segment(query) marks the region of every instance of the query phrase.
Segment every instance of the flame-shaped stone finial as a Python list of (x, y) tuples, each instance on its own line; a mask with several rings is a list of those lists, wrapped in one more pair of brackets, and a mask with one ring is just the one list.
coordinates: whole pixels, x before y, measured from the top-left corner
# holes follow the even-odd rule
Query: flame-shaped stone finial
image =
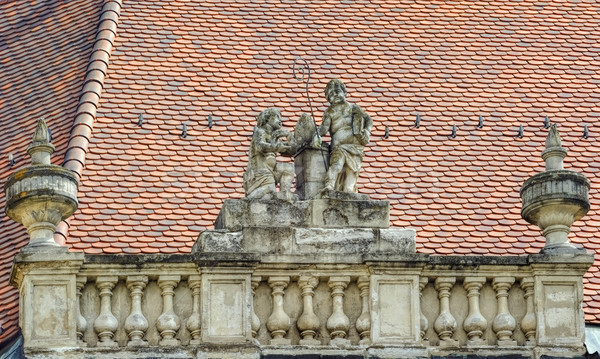
[(44, 119), (39, 119), (33, 136), (31, 145), (27, 148), (27, 153), (32, 157), (32, 165), (18, 170), (9, 177), (4, 186), (6, 197), (5, 213), (12, 219), (24, 225), (30, 237), (30, 242), (21, 252), (67, 251), (67, 248), (59, 245), (53, 239), (57, 224), (74, 213), (78, 205), (77, 196), (78, 181), (76, 176), (72, 171), (50, 163), (50, 156), (54, 151), (54, 147), (50, 142), (50, 135)]
[(559, 132), (556, 124), (552, 124), (545, 142), (545, 149), (542, 153), (542, 157), (546, 164), (546, 171), (559, 170), (563, 170), (563, 160), (566, 156), (567, 152), (568, 151), (561, 146), (561, 140)]
[(588, 192), (590, 187), (589, 181), (582, 174), (572, 171), (563, 169), (563, 160), (567, 152), (561, 145), (560, 137), (556, 124), (552, 124), (545, 143), (545, 149), (542, 153), (542, 157), (546, 163), (546, 171), (535, 175), (525, 181), (521, 190), (522, 208), (521, 215), (527, 221), (540, 227), (546, 239), (546, 244), (542, 253), (585, 253), (585, 250), (569, 242), (568, 237), (571, 225), (585, 215), (590, 207)]
[(46, 165), (50, 164), (50, 155), (54, 152), (55, 148), (50, 142), (50, 138), (49, 131), (44, 119), (40, 118), (37, 123), (37, 125), (32, 138), (32, 143), (27, 149), (27, 153), (31, 156), (33, 165)]

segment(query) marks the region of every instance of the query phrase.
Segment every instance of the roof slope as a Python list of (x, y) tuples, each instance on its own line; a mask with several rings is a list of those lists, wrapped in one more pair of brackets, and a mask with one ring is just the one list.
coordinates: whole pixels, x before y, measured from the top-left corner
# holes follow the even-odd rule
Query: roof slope
[[(187, 253), (201, 230), (211, 227), (224, 198), (242, 198), (242, 179), (250, 137), (258, 112), (273, 105), (281, 108), (290, 128), (302, 112), (309, 112), (303, 84), (292, 77), (292, 62), (300, 54), (312, 67), (311, 96), (318, 116), (327, 108), (322, 91), (328, 79), (338, 77), (348, 85), (349, 101), (359, 103), (373, 118), (376, 126), (364, 161), (359, 188), (375, 199), (390, 199), (392, 206), (392, 225), (417, 228), (419, 252), (442, 254), (522, 254), (538, 252), (544, 243), (539, 230), (520, 218), (519, 188), (525, 179), (543, 169), (540, 156), (547, 130), (543, 127), (544, 115), (559, 124), (564, 146), (570, 150), (565, 167), (582, 172), (591, 180), (592, 211), (573, 227), (571, 239), (594, 251), (600, 247), (600, 238), (594, 237), (600, 227), (599, 197), (600, 107), (600, 6), (595, 0), (579, 1), (515, 2), (507, 0), (481, 3), (474, 2), (373, 0), (369, 1), (173, 1), (149, 0), (124, 2), (117, 36), (80, 187), (80, 208), (73, 218), (68, 245), (90, 253)], [(597, 264), (586, 274), (586, 320), (600, 321), (600, 275)], [(188, 137), (180, 137), (183, 122), (188, 125)], [(583, 139), (584, 125), (589, 125), (590, 136)], [(216, 122), (211, 129), (206, 125), (209, 115)], [(450, 138), (452, 124), (457, 126), (456, 138)], [(417, 113), (421, 116), (420, 126), (414, 126)], [(520, 124), (524, 131), (523, 138), (517, 137)], [(143, 126), (137, 124), (140, 113), (143, 117)], [(477, 127), (480, 114), (484, 127)]]
[[(0, 2), (0, 81), (0, 167), (0, 183), (4, 184), (7, 178), (15, 169), (29, 164), (29, 156), (25, 153), (38, 117), (45, 117), (52, 132), (56, 151), (53, 157), (53, 163), (60, 164), (65, 151), (75, 110), (95, 32), (101, 1), (30, 1), (26, 2)], [(0, 338), (0, 343), (17, 333), (18, 305), (18, 292), (8, 283), (14, 255), (28, 242), (24, 227), (10, 220), (2, 211), (0, 225), (2, 235), (0, 241), (0, 323), (6, 331)], [(13, 166), (9, 166), (8, 154), (13, 155), (17, 163)], [(0, 197), (0, 207), (4, 208), (5, 196)]]

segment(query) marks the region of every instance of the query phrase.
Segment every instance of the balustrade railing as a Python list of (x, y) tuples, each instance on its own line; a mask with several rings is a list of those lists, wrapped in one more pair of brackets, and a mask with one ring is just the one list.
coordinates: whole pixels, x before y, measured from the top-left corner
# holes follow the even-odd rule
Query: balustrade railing
[[(167, 260), (157, 260), (142, 264), (113, 263), (88, 256), (65, 277), (64, 303), (74, 302), (73, 307), (66, 309), (66, 319), (73, 327), (71, 348), (85, 352), (146, 348), (160, 350), (171, 348), (193, 350), (206, 344), (253, 345), (259, 350), (284, 350), (295, 347), (347, 350), (376, 350), (380, 348), (413, 348), (420, 356), (451, 352), (507, 350), (525, 355), (541, 348), (552, 348), (558, 339), (561, 351), (567, 346), (576, 351), (583, 347), (582, 284), (581, 276), (589, 262), (562, 263), (536, 262), (527, 257), (515, 257), (499, 265), (493, 256), (485, 260), (418, 255), (404, 262), (323, 263), (317, 264), (243, 262), (185, 263)], [(27, 310), (38, 310), (24, 304), (24, 321), (31, 320)], [(35, 273), (29, 272), (30, 282), (38, 285)], [(36, 338), (29, 338), (29, 348), (36, 348)], [(55, 277), (53, 286), (61, 286)]]
[[(392, 322), (400, 318), (379, 317), (375, 322), (378, 327), (377, 343), (428, 348), (515, 348), (536, 346), (537, 328), (535, 278), (527, 267), (480, 266), (444, 271), (425, 265), (417, 275), (412, 267), (407, 273), (397, 268), (387, 278), (401, 277), (408, 285), (382, 290), (384, 282), (373, 278), (371, 268), (362, 264), (340, 269), (326, 268), (321, 270), (267, 269), (257, 266), (247, 271), (250, 306), (248, 318), (248, 339), (261, 346), (300, 346), (367, 347), (372, 343), (373, 315), (393, 312), (395, 308), (377, 309), (374, 304), (398, 307), (399, 312), (409, 314), (403, 319), (409, 323), (416, 317), (416, 332), (402, 333), (408, 326)], [(223, 311), (216, 316), (222, 321), (219, 326), (227, 328), (227, 322), (241, 323), (231, 315), (246, 315), (243, 311), (227, 311), (228, 305), (238, 306), (227, 295), (213, 296), (203, 281), (202, 267), (183, 270), (164, 268), (164, 274), (157, 274), (155, 269), (132, 271), (111, 269), (109, 275), (94, 275), (98, 268), (83, 266), (77, 276), (76, 294), (77, 302), (76, 320), (78, 344), (82, 347), (165, 347), (199, 345), (203, 343), (202, 330), (211, 330), (212, 323), (203, 317), (211, 307)], [(414, 295), (417, 299), (416, 314), (407, 309)], [(373, 284), (378, 284), (379, 292), (373, 291)], [(403, 289), (408, 289), (407, 295), (400, 293)], [(398, 300), (388, 296), (399, 294)], [(201, 301), (217, 301), (212, 304)], [(241, 277), (234, 273), (231, 278)]]

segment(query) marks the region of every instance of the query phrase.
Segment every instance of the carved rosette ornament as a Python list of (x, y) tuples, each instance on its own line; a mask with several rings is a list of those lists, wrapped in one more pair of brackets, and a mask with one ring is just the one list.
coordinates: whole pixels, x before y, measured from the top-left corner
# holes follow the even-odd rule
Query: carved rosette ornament
[(197, 345), (201, 343), (201, 325), (200, 306), (201, 284), (201, 277), (198, 275), (191, 275), (188, 280), (189, 288), (191, 289), (192, 293), (193, 302), (192, 307), (192, 313), (187, 321), (186, 326), (191, 335), (190, 344), (193, 345)]
[(33, 137), (31, 145), (27, 148), (27, 152), (31, 157), (32, 165), (17, 171), (10, 176), (4, 186), (6, 197), (5, 213), (13, 220), (24, 225), (30, 237), (30, 242), (22, 251), (67, 251), (66, 247), (61, 246), (54, 241), (54, 233), (59, 222), (72, 215), (77, 208), (78, 204), (77, 197), (78, 181), (76, 176), (73, 172), (62, 167), (50, 164), (50, 156), (54, 151), (54, 147), (50, 142), (48, 130), (44, 119), (39, 119)]
[(303, 301), (303, 314), (298, 318), (297, 325), (302, 339), (298, 342), (302, 345), (320, 345), (321, 343), (319, 340), (315, 339), (316, 334), (319, 328), (320, 323), (319, 319), (314, 312), (313, 303), (314, 290), (319, 282), (318, 278), (310, 276), (301, 276), (298, 283), (301, 290), (301, 294)]
[(273, 305), (273, 309), (272, 313), (266, 322), (267, 328), (270, 332), (272, 337), (270, 344), (275, 345), (290, 345), (292, 340), (284, 338), (291, 325), (290, 317), (285, 312), (283, 308), (283, 300), (284, 290), (288, 285), (290, 278), (288, 277), (269, 277), (268, 284), (272, 289)]
[(350, 322), (343, 310), (343, 303), (344, 291), (349, 283), (350, 281), (350, 277), (331, 277), (329, 281), (329, 287), (331, 288), (332, 306), (332, 314), (328, 319), (326, 325), (331, 337), (331, 345), (344, 346), (349, 344), (349, 340), (345, 338), (350, 327)]
[(585, 253), (585, 249), (577, 247), (568, 240), (571, 224), (580, 219), (588, 212), (590, 205), (588, 194), (590, 186), (589, 182), (584, 175), (573, 171), (563, 169), (563, 160), (567, 152), (561, 145), (561, 140), (555, 123), (550, 129), (545, 143), (546, 149), (541, 153), (546, 165), (546, 171), (535, 175), (525, 181), (520, 193), (523, 204), (521, 212), (522, 217), (527, 221), (538, 226), (546, 239), (546, 243), (542, 253), (574, 253), (581, 252)]
[(456, 281), (456, 278), (452, 277), (438, 277), (435, 281), (435, 287), (438, 292), (438, 296), (440, 300), (440, 312), (434, 323), (434, 328), (439, 337), (441, 347), (458, 347), (458, 341), (452, 338), (457, 326), (456, 319), (451, 315), (449, 302), (450, 292)]
[(138, 347), (147, 345), (147, 342), (143, 340), (144, 335), (148, 327), (148, 322), (141, 310), (141, 302), (144, 289), (148, 281), (148, 276), (129, 276), (126, 283), (127, 287), (130, 291), (131, 301), (131, 313), (126, 319), (124, 327), (129, 337), (128, 347)]

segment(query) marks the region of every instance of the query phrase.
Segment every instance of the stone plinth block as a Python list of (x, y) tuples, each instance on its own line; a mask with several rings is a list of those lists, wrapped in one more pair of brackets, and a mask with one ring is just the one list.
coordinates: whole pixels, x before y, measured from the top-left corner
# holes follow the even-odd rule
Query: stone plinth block
[(310, 201), (310, 211), (311, 217), (309, 226), (314, 227), (339, 228), (351, 227), (370, 228), (389, 228), (389, 201), (381, 201), (365, 199), (361, 200), (349, 200), (328, 198)]
[(266, 254), (337, 254), (341, 253), (358, 255), (365, 254), (379, 254), (383, 253), (391, 255), (415, 253), (415, 230), (389, 228), (385, 229), (369, 228), (291, 228), (269, 227), (249, 227), (237, 232), (226, 232), (221, 230), (207, 231), (201, 233), (193, 248), (193, 252), (246, 252)]
[(84, 260), (84, 253), (20, 253), (16, 258), (11, 275), (11, 283), (18, 288), (20, 293), (20, 325), (23, 335), (25, 347), (29, 349), (36, 348), (74, 348), (79, 346), (77, 339), (77, 332), (78, 308), (76, 275)]
[(325, 163), (329, 164), (329, 149), (327, 143), (322, 143), (322, 149), (317, 149), (307, 148), (300, 151), (294, 159), (296, 176), (296, 193), (300, 199), (310, 199), (319, 194), (324, 187), (327, 169), (326, 171)]
[(224, 201), (223, 205), (215, 223), (215, 229), (225, 229), (231, 231), (239, 231), (245, 227), (251, 227), (274, 226), (282, 227), (297, 226), (304, 227), (308, 226), (310, 217), (310, 211), (309, 202), (303, 201), (288, 202), (281, 200), (259, 200), (237, 199), (229, 199)]
[(192, 251), (195, 252), (237, 252), (242, 250), (242, 231), (233, 232), (229, 232), (225, 230), (208, 230), (202, 232), (193, 246)]
[(226, 200), (215, 223), (215, 229), (225, 229), (229, 231), (239, 231), (243, 228), (250, 227), (276, 227), (341, 228), (389, 228), (389, 201), (371, 200), (360, 194), (345, 194), (344, 198), (330, 198), (306, 201), (300, 201), (288, 202), (280, 200), (250, 200), (246, 199)]

